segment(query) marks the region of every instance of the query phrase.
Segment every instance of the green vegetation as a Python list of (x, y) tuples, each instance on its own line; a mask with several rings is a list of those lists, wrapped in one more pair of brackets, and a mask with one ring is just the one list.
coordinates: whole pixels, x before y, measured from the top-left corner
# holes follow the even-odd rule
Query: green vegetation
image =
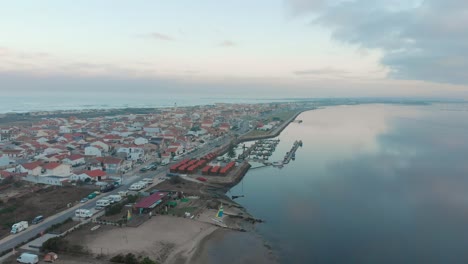
[(138, 200), (139, 196), (137, 195), (128, 195), (127, 197), (128, 203), (134, 203)]
[(61, 237), (55, 237), (49, 239), (43, 243), (41, 250), (43, 252), (51, 251), (56, 252), (61, 252), (76, 253), (81, 254), (86, 253), (86, 252), (83, 246), (75, 244), (71, 244), (66, 240)]
[(121, 213), (122, 209), (124, 205), (121, 203), (117, 203), (110, 206), (105, 209), (105, 215), (108, 216), (115, 215)]
[(194, 214), (192, 213), (198, 209), (198, 207), (183, 207), (181, 208), (172, 208), (168, 210), (168, 215), (180, 216), (184, 216), (185, 212), (190, 212), (188, 213)]
[(7, 207), (0, 209), (0, 215), (3, 214), (11, 213), (15, 211), (18, 208), (15, 206), (10, 206), (8, 207)]
[(110, 262), (116, 263), (133, 264), (159, 264), (159, 263), (147, 257), (144, 257), (142, 260), (141, 257), (139, 257), (137, 258), (134, 254), (130, 253), (129, 253), (125, 255), (119, 254), (115, 256), (110, 259)]
[(235, 145), (231, 143), (228, 150), (227, 155), (228, 157), (232, 159), (236, 157), (235, 146)]
[(46, 229), (45, 232), (50, 232), (61, 227), (61, 226), (73, 221), (71, 217), (68, 218), (62, 222), (60, 223), (55, 224)]

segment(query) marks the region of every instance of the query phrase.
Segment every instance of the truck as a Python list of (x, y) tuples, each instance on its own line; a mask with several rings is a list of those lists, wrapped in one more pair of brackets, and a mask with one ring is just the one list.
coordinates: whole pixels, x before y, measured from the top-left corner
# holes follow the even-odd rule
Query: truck
[(78, 209), (76, 210), (75, 211), (75, 217), (82, 218), (88, 218), (92, 217), (92, 212), (90, 210), (86, 209)]
[(23, 221), (16, 223), (12, 226), (11, 233), (14, 234), (18, 233), (22, 231), (23, 231), (29, 227), (27, 226), (29, 226), (27, 221)]
[(114, 203), (119, 202), (123, 199), (122, 198), (120, 195), (108, 195), (110, 196), (106, 197), (110, 202), (110, 203)]
[(34, 264), (39, 262), (39, 258), (38, 255), (29, 253), (23, 253), (16, 259), (18, 263), (21, 263)]

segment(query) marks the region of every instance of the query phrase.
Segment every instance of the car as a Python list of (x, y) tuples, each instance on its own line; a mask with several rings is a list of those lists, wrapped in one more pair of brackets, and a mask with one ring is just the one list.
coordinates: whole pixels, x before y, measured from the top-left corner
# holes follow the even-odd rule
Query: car
[(87, 198), (83, 198), (79, 201), (82, 203), (86, 203), (89, 199)]
[(147, 168), (145, 167), (142, 168), (138, 171), (142, 172), (146, 172), (147, 170)]
[(41, 215), (38, 216), (33, 219), (31, 223), (33, 224), (37, 224), (43, 221), (44, 219), (45, 218)]

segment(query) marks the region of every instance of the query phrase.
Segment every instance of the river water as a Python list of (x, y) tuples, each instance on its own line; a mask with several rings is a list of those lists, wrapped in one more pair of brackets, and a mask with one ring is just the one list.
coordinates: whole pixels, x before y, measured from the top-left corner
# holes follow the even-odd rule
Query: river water
[[(301, 139), (305, 144), (296, 152), (296, 159), (281, 169), (269, 167), (250, 170), (241, 183), (229, 191), (231, 195), (246, 195), (236, 200), (253, 215), (268, 222), (256, 225), (256, 231), (277, 254), (281, 263), (468, 263), (468, 106), (461, 104), (419, 106), (377, 105), (338, 106), (305, 112), (298, 117), (304, 122), (290, 124), (278, 137), (281, 141), (270, 161), (280, 160), (291, 147), (294, 141)], [(259, 250), (263, 243), (254, 243), (242, 235), (226, 235), (223, 241), (208, 242), (208, 247), (211, 263), (250, 263), (239, 257)]]

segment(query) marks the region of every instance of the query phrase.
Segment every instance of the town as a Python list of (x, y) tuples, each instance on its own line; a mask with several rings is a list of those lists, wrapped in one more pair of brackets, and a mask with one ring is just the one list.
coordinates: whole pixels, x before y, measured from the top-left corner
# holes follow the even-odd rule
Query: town
[[(177, 216), (221, 227), (242, 231), (244, 227), (235, 221), (223, 220), (223, 214), (248, 221), (260, 222), (223, 194), (232, 186), (239, 182), (250, 166), (247, 160), (241, 159), (242, 155), (232, 154), (233, 148), (241, 142), (272, 137), (276, 135), (303, 110), (312, 108), (308, 103), (267, 103), (263, 104), (219, 104), (189, 107), (172, 107), (147, 110), (140, 113), (107, 110), (85, 111), (48, 112), (20, 115), (16, 120), (7, 115), (9, 121), (1, 123), (0, 154), (0, 255), (14, 255), (17, 248), (30, 241), (23, 249), (43, 249), (43, 244), (49, 239), (63, 236), (57, 235), (82, 224), (93, 224), (93, 228), (108, 225), (137, 227), (156, 214)], [(169, 251), (152, 257), (163, 263), (169, 256)], [(62, 248), (50, 248), (56, 251), (67, 251)], [(117, 247), (115, 253), (122, 249)]]

